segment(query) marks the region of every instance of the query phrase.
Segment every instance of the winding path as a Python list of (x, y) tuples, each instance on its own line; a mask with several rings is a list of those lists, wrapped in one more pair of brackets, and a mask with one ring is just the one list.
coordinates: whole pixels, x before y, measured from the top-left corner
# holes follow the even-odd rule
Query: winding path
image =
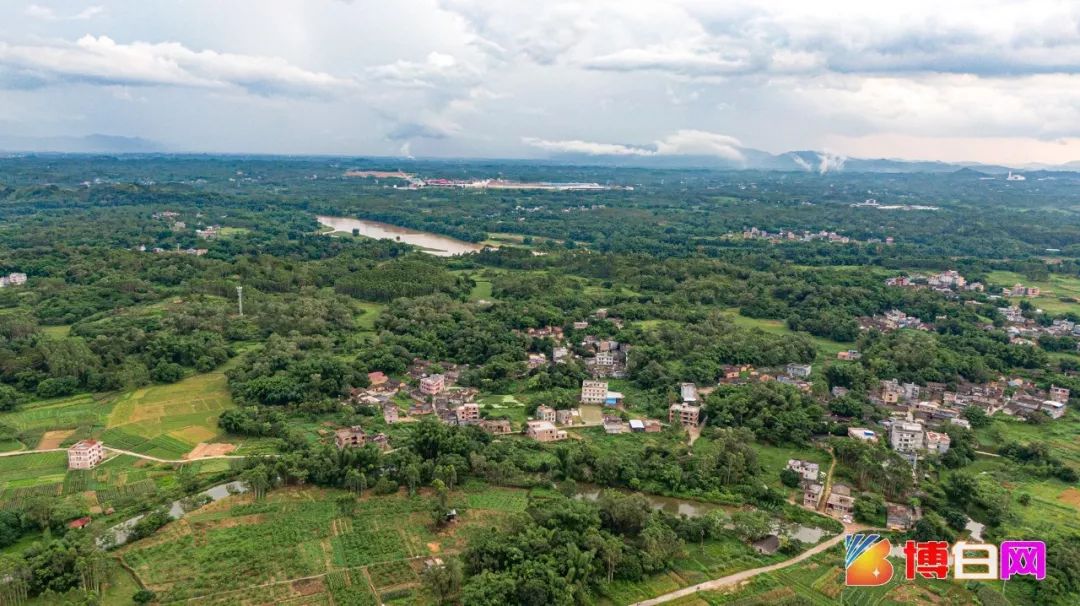
[(821, 543), (790, 559), (775, 564), (743, 571), (694, 585), (643, 601), (632, 604), (631, 606), (653, 606), (692, 595), (699, 592), (717, 590), (738, 584), (757, 576), (783, 569), (811, 558), (843, 542), (846, 535), (850, 533), (873, 531), (874, 529), (856, 523), (846, 524), (844, 532)]
[[(108, 451), (131, 456), (159, 463), (178, 464), (182, 464), (205, 460), (220, 459), (242, 459), (247, 458), (243, 455), (214, 455), (204, 456), (192, 459), (169, 460), (135, 452), (107, 446), (103, 444), (103, 448)], [(52, 448), (54, 449), (26, 450), (4, 452), (0, 453), (0, 457), (7, 457), (34, 454), (53, 452), (67, 452), (66, 448)], [(261, 456), (278, 456), (272, 454)]]
[(837, 461), (833, 450), (830, 446), (828, 449), (831, 459), (830, 465), (827, 474), (825, 483), (818, 503), (817, 510), (821, 513), (826, 513), (828, 498), (831, 492), (833, 473), (835, 469)]
[(720, 589), (743, 582), (759, 575), (782, 569), (796, 564), (814, 556), (842, 542), (845, 535), (840, 534), (788, 560), (767, 566), (743, 571), (694, 585), (647, 600), (636, 603), (630, 606), (652, 606), (689, 596), (702, 591), (708, 591)]

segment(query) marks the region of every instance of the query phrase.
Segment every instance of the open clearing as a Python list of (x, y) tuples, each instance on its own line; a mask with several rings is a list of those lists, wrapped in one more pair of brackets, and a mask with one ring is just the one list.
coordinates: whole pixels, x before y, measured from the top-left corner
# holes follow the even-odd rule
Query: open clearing
[(234, 451), (238, 447), (234, 444), (222, 443), (199, 443), (193, 450), (184, 456), (185, 459), (192, 460), (205, 457), (227, 455)]
[(153, 386), (136, 390), (120, 397), (108, 418), (106, 431), (101, 438), (109, 446), (170, 459), (179, 459), (201, 442), (208, 442), (221, 433), (216, 422), (221, 412), (233, 406), (224, 374), (219, 371), (190, 377), (174, 384)]
[(736, 325), (746, 328), (758, 328), (765, 332), (780, 335), (802, 334), (812, 341), (819, 353), (819, 361), (835, 359), (837, 353), (851, 348), (854, 343), (842, 343), (803, 332), (798, 333), (790, 329), (783, 320), (764, 319), (752, 318), (740, 315), (736, 307), (724, 310), (731, 314), (731, 318)]
[[(995, 285), (1010, 286), (1019, 283), (1029, 286), (1035, 286), (1041, 289), (1040, 296), (1030, 299), (1035, 306), (1047, 312), (1056, 314), (1069, 312), (1080, 313), (1080, 278), (1058, 274), (1050, 274), (1046, 280), (1031, 280), (1018, 273), (1005, 271), (994, 271), (987, 274), (987, 280)], [(1024, 298), (1010, 298), (1013, 303), (1018, 302)]]
[(58, 430), (48, 431), (44, 433), (35, 450), (46, 450), (59, 448), (62, 442), (76, 432), (70, 428), (69, 430)]
[[(473, 527), (495, 515), (524, 510), (525, 490), (486, 490), (479, 494), (454, 494), (454, 504), (465, 509), (459, 523), (437, 533), (430, 529), (430, 497), (423, 494), (411, 498), (402, 493), (386, 496), (365, 496), (346, 508), (338, 502), (347, 492), (306, 487), (274, 490), (259, 502), (250, 495), (236, 495), (203, 507), (179, 521), (171, 523), (150, 538), (127, 545), (116, 552), (144, 584), (157, 591), (162, 603), (187, 600), (194, 604), (280, 603), (303, 598), (303, 603), (374, 604), (417, 591), (423, 559), (434, 553), (459, 551), (463, 543), (458, 536), (464, 528)], [(277, 557), (265, 558), (267, 552), (275, 553)]]

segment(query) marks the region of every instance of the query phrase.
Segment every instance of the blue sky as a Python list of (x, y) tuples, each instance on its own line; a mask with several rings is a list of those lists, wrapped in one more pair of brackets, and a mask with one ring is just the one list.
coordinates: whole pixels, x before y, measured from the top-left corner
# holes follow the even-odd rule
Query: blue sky
[(1080, 3), (1048, 0), (873, 3), (841, 1), (588, 0), (560, 2), (468, 0), (293, 0), (15, 1), (0, 6), (0, 136), (45, 137), (103, 134), (147, 138), (177, 151), (512, 157), (541, 157), (562, 151), (630, 155), (712, 154), (736, 159), (742, 146), (769, 150), (818, 149), (844, 155), (1014, 163), (1080, 161)]

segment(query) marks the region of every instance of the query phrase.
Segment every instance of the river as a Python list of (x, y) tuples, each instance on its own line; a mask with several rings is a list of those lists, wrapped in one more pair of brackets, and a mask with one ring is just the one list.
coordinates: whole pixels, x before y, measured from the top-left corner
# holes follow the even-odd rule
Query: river
[(342, 217), (316, 216), (319, 223), (332, 229), (336, 232), (352, 233), (355, 228), (361, 236), (377, 239), (388, 239), (414, 245), (433, 255), (446, 257), (480, 251), (484, 246), (440, 235), (373, 221)]
[[(727, 507), (717, 504), (700, 501), (643, 493), (636, 493), (644, 497), (653, 510), (666, 512), (675, 515), (684, 515), (688, 517), (699, 517), (718, 510), (729, 512), (738, 510), (738, 507)], [(790, 537), (808, 544), (815, 544), (828, 534), (825, 530), (816, 527), (788, 524), (784, 525), (778, 522), (774, 530), (779, 530), (781, 526), (785, 527)], [(594, 501), (598, 499), (603, 488), (595, 485), (579, 484), (574, 498)], [(731, 529), (730, 523), (727, 527)]]
[[(98, 540), (100, 546), (105, 543), (105, 536), (112, 535), (114, 546), (120, 546), (127, 542), (131, 529), (146, 516), (141, 514), (109, 528), (104, 536)], [(248, 488), (243, 483), (235, 481), (213, 487), (199, 493), (210, 498), (211, 502), (215, 502), (234, 494), (246, 492)], [(175, 520), (183, 517), (189, 512), (184, 509), (182, 499), (172, 502), (168, 512), (170, 517)]]

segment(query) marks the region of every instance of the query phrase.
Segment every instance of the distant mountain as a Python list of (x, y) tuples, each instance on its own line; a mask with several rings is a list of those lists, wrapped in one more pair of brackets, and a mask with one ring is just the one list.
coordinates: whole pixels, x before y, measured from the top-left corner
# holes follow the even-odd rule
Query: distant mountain
[[(799, 150), (776, 154), (750, 148), (741, 148), (742, 160), (710, 156), (670, 155), (634, 156), (616, 155), (558, 154), (550, 156), (551, 161), (571, 164), (652, 168), (714, 169), (723, 170), (754, 170), (827, 173), (843, 172), (850, 173), (953, 173), (969, 171), (982, 178), (1007, 174), (1011, 170), (1019, 173), (1021, 169), (997, 165), (987, 165), (967, 162), (953, 163), (934, 161), (917, 161), (882, 158), (857, 158), (841, 156), (833, 153), (808, 150)], [(1063, 171), (1080, 171), (1080, 161), (1058, 166), (1031, 166), (1026, 168)]]
[(25, 137), (0, 135), (0, 150), (8, 152), (82, 153), (101, 153), (116, 154), (139, 153), (155, 153), (167, 151), (164, 146), (156, 142), (142, 138), (107, 135), (103, 134), (92, 134), (87, 136), (37, 137)]

